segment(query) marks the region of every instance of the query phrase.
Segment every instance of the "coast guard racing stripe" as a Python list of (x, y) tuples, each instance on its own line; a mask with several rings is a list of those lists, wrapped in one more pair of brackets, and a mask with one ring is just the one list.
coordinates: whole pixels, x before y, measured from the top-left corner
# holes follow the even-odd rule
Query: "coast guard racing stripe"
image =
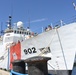
[(12, 69), (12, 63), (11, 62), (15, 61), (13, 60), (17, 60), (21, 59), (21, 45), (19, 41), (16, 45), (10, 47), (10, 69)]

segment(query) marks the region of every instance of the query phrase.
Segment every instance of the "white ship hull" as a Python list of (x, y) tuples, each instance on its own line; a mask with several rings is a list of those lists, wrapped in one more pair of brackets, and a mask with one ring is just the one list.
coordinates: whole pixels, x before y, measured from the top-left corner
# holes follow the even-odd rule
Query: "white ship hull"
[[(0, 68), (12, 69), (10, 68), (12, 68), (11, 63), (13, 61), (16, 59), (27, 59), (31, 57), (38, 56), (42, 56), (49, 57), (52, 59), (48, 61), (48, 70), (72, 70), (73, 68), (75, 58), (76, 52), (76, 23), (72, 23), (70, 24), (69, 24), (65, 26), (59, 27), (61, 28), (56, 28), (46, 32), (44, 32), (36, 36), (26, 40), (24, 39), (18, 40), (21, 42), (17, 42), (13, 45), (12, 45), (8, 48), (7, 49), (7, 45), (3, 43), (2, 42), (1, 40), (0, 47), (1, 51), (0, 52)], [(10, 39), (9, 40), (10, 42)], [(13, 40), (12, 41), (13, 43)]]
[[(22, 59), (29, 58), (35, 56), (44, 56), (51, 57), (52, 59), (48, 61), (48, 66), (49, 70), (72, 70), (73, 68), (75, 58), (76, 50), (76, 45), (75, 47), (76, 43), (76, 23), (72, 23), (74, 24), (70, 24), (65, 26), (59, 27), (61, 28), (51, 30), (43, 33), (37, 36), (22, 42), (21, 45), (22, 43), (22, 50), (23, 50), (21, 54), (23, 54), (20, 56), (24, 58)], [(37, 52), (35, 53), (32, 52), (32, 53), (27, 52), (26, 54), (24, 51), (24, 49), (28, 50), (29, 48), (32, 49), (33, 47), (35, 48)], [(45, 48), (50, 47), (50, 51), (49, 51)], [(41, 49), (44, 48), (46, 49)]]

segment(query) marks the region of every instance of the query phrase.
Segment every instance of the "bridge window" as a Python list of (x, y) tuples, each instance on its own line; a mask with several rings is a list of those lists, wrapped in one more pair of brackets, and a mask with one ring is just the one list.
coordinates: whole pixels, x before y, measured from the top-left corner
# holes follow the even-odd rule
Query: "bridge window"
[(13, 32), (16, 33), (16, 30)]

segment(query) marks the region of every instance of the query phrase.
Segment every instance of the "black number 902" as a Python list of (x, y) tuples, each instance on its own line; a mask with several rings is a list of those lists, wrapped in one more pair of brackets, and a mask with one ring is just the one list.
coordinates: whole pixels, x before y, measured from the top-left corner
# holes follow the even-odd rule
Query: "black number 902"
[(37, 52), (35, 47), (31, 47), (33, 48), (24, 49), (24, 53), (26, 54), (30, 54), (35, 53)]

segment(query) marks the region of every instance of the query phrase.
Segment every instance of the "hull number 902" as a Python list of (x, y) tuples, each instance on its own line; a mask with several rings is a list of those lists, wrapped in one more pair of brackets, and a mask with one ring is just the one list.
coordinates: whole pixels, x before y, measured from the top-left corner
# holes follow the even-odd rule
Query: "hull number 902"
[(26, 54), (30, 54), (35, 53), (37, 52), (35, 47), (31, 47), (33, 48), (24, 49), (24, 53)]

